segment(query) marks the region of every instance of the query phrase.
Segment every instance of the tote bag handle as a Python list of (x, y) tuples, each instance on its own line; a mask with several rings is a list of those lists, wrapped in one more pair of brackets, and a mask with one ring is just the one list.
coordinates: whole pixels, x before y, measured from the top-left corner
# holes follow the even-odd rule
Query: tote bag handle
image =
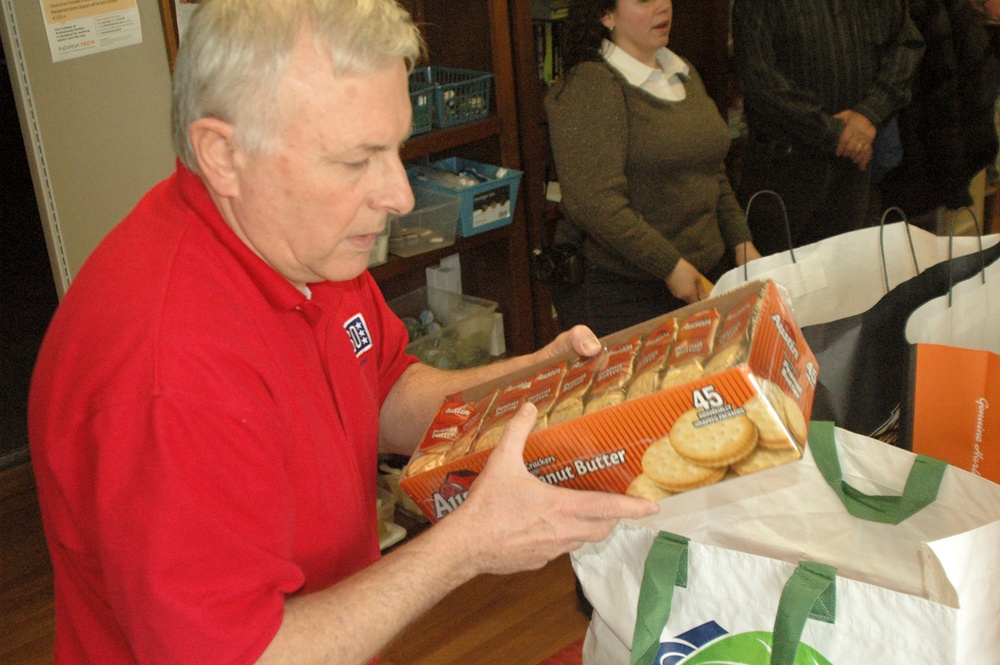
[(633, 635), (630, 665), (651, 665), (660, 645), (660, 636), (670, 616), (674, 586), (687, 587), (687, 576), (688, 538), (662, 531), (655, 538), (645, 561), (637, 607), (637, 616)]
[[(651, 665), (658, 653), (662, 631), (670, 616), (674, 586), (687, 586), (687, 568), (688, 538), (661, 531), (655, 538), (645, 563), (637, 607), (637, 617), (632, 643), (630, 665)], [(826, 565), (809, 562), (801, 562), (782, 590), (773, 631), (771, 665), (793, 665), (806, 621), (811, 618), (833, 623), (836, 611), (835, 586), (835, 569)]]
[(844, 481), (836, 446), (834, 423), (826, 421), (814, 421), (809, 428), (809, 446), (818, 469), (852, 516), (869, 521), (891, 524), (898, 524), (935, 501), (947, 464), (940, 460), (923, 455), (917, 455), (912, 466), (901, 495), (869, 495), (861, 492)]

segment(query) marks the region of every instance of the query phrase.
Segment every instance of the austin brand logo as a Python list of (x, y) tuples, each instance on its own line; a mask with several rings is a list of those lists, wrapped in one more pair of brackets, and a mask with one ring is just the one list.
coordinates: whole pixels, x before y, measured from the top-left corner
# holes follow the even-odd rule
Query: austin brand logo
[(355, 355), (359, 357), (366, 352), (373, 348), (372, 338), (369, 332), (365, 319), (361, 313), (357, 313), (343, 325), (351, 341)]
[(431, 497), (434, 508), (435, 519), (440, 519), (455, 510), (464, 502), (472, 483), (479, 474), (466, 470), (450, 472), (444, 479), (438, 489)]
[(771, 317), (779, 335), (788, 348), (795, 360), (798, 360), (799, 354), (795, 341), (791, 333), (791, 325), (783, 319), (780, 315), (775, 314)]
[(460, 417), (467, 418), (471, 416), (472, 410), (468, 404), (462, 404), (457, 406), (445, 408), (443, 413), (450, 415), (454, 415)]
[(556, 366), (541, 373), (535, 377), (535, 382), (541, 382), (549, 379), (563, 372), (563, 367), (559, 366)]

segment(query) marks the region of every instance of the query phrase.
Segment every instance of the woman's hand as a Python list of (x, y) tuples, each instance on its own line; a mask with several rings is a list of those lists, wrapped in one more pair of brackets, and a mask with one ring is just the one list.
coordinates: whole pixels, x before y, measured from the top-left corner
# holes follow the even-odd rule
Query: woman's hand
[(671, 294), (687, 303), (695, 303), (708, 296), (711, 289), (709, 281), (691, 264), (682, 258), (677, 264), (671, 274), (665, 281)]
[(752, 242), (744, 242), (737, 246), (734, 251), (734, 259), (737, 266), (741, 266), (750, 261), (761, 258), (763, 258)]

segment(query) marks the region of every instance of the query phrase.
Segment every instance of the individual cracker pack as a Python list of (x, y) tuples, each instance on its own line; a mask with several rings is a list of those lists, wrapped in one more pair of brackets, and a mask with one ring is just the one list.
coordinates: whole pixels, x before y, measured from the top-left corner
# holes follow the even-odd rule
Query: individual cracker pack
[(750, 325), (754, 321), (754, 317), (761, 300), (753, 295), (725, 314), (718, 328), (711, 353), (704, 365), (704, 373), (711, 374), (721, 371), (729, 367), (738, 365), (746, 360), (749, 349), (749, 339)]
[[(711, 491), (711, 485), (731, 477), (759, 471), (801, 458), (819, 368), (776, 285), (769, 281), (756, 281), (601, 339), (606, 351), (599, 358), (569, 358), (557, 401), (575, 399), (575, 417), (557, 422), (550, 417), (548, 426), (530, 434), (525, 444), (524, 466), (543, 482), (570, 488), (618, 492), (662, 500), (678, 492)], [(710, 362), (712, 350), (700, 358), (709, 370), (687, 381), (589, 413), (583, 413), (582, 402), (593, 393), (600, 370), (608, 366), (612, 350), (639, 337), (645, 340), (636, 353), (630, 387), (644, 371), (640, 364), (647, 353), (653, 358), (666, 348), (675, 349), (682, 340), (680, 329), (673, 344), (653, 334), (672, 320), (681, 327), (688, 322), (708, 320), (695, 329), (713, 329), (708, 345), (724, 340), (716, 352), (737, 343), (746, 346), (742, 359), (712, 372)], [(486, 449), (409, 476), (400, 484), (431, 521), (441, 519), (461, 504), (465, 494), (449, 478), (461, 477), (464, 483), (481, 471), (491, 452)], [(545, 367), (533, 367), (464, 392), (455, 400), (470, 402), (535, 375)]]
[(661, 390), (676, 386), (701, 377), (704, 373), (703, 363), (711, 354), (716, 330), (721, 316), (716, 307), (710, 307), (692, 314), (683, 320), (679, 326), (676, 339), (668, 355), (665, 368), (659, 386)]
[(446, 400), (425, 432), (416, 451), (404, 470), (403, 477), (419, 473), (465, 457), (477, 434), (484, 415), (489, 411), (497, 393), (496, 389), (473, 401), (457, 400)]
[(626, 391), (625, 399), (635, 399), (656, 392), (659, 388), (662, 368), (665, 366), (667, 357), (677, 332), (677, 322), (675, 318), (670, 318), (646, 337), (636, 355), (633, 374)]
[(508, 385), (498, 392), (489, 409), (483, 417), (479, 430), (469, 449), (470, 453), (491, 449), (497, 445), (507, 423), (515, 414), (520, 406), (524, 401), (531, 387), (531, 378)]
[(585, 400), (589, 393), (590, 387), (599, 370), (603, 368), (607, 355), (606, 349), (593, 356), (589, 357), (578, 357), (570, 361), (563, 379), (558, 396), (550, 409), (547, 419), (548, 426), (557, 425), (575, 419), (583, 414)]
[(624, 401), (625, 390), (632, 376), (635, 356), (642, 344), (641, 336), (636, 336), (631, 339), (608, 349), (604, 365), (594, 377), (584, 405), (584, 413), (592, 413), (607, 407), (616, 405)]
[(569, 362), (564, 360), (541, 369), (531, 378), (531, 386), (526, 395), (524, 401), (535, 405), (538, 413), (536, 423), (533, 431), (538, 431), (548, 426), (548, 413), (556, 402)]

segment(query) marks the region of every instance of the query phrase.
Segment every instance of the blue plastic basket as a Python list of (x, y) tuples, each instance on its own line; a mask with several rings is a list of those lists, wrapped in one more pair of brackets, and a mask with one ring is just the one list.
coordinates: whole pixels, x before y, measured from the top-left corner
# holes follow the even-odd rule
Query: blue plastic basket
[(434, 112), (432, 118), (432, 125), (441, 128), (452, 126), (487, 117), (490, 112), (490, 99), (493, 76), (488, 72), (433, 66), (414, 69), (410, 76), (411, 98), (415, 84), (433, 86), (434, 100)]
[(410, 73), (409, 82), (409, 92), (413, 110), (412, 117), (412, 136), (428, 131), (432, 128), (432, 121), (435, 91), (434, 86), (427, 82), (422, 72), (416, 71)]
[[(457, 157), (452, 157), (422, 166), (412, 166), (407, 170), (413, 190), (424, 188), (457, 196), (460, 201), (457, 234), (464, 238), (507, 225), (512, 223), (522, 171), (481, 163)], [(456, 188), (443, 184), (434, 177), (435, 170), (457, 175), (470, 169), (483, 177), (483, 181), (473, 185)]]

